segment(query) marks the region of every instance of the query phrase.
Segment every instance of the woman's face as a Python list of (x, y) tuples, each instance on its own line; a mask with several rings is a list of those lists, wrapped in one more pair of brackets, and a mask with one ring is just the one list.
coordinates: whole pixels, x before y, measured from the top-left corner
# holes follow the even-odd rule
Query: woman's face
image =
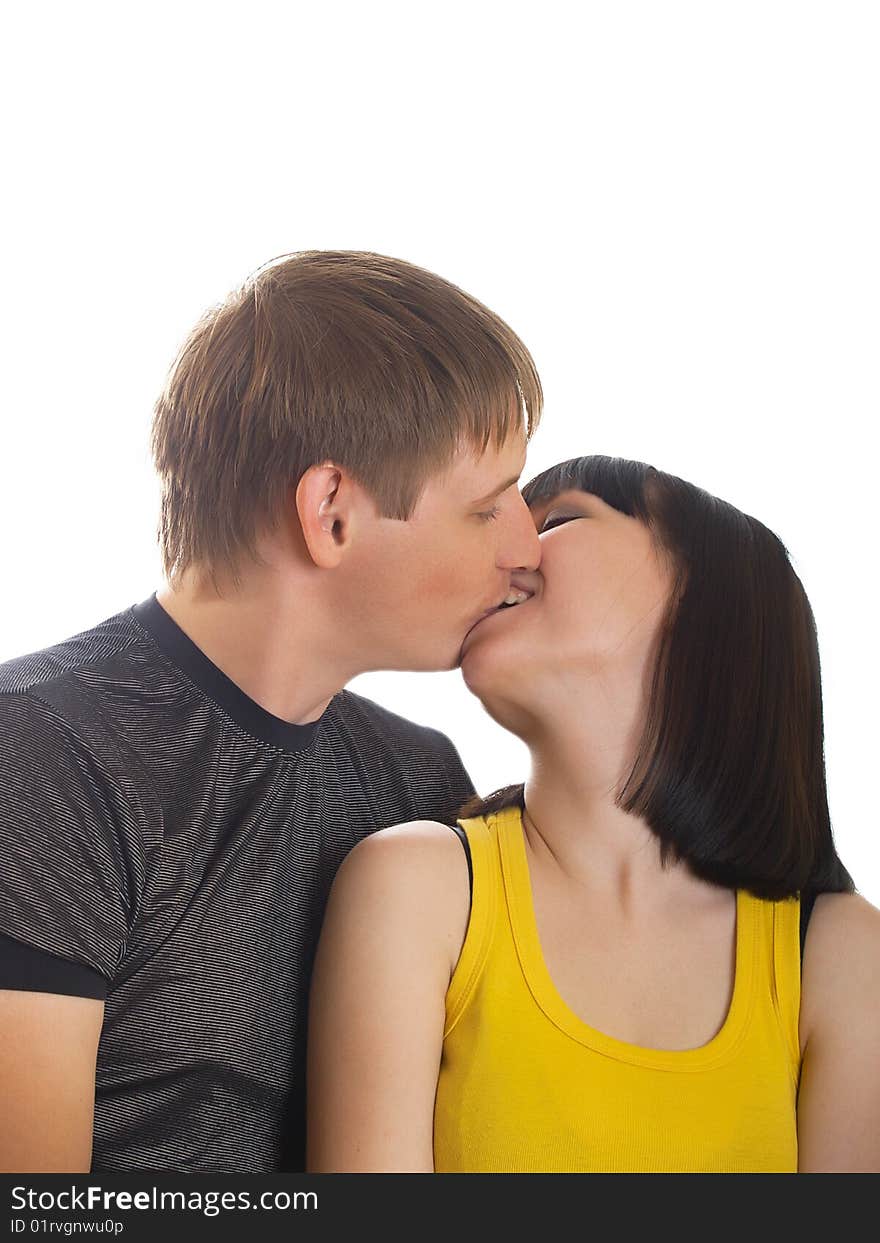
[(498, 698), (529, 708), (559, 708), (560, 696), (579, 695), (586, 679), (600, 679), (611, 689), (621, 677), (644, 677), (673, 583), (672, 565), (656, 550), (648, 526), (606, 504), (595, 495), (574, 488), (530, 506), (543, 549), (539, 572), (514, 577), (535, 588), (534, 596), (522, 604), (489, 615), (471, 630), (462, 649), (462, 672), (468, 687), (483, 700)]

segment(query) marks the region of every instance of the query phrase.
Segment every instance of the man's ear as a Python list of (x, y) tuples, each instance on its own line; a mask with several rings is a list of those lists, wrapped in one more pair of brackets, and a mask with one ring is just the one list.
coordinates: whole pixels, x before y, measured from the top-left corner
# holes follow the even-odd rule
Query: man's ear
[(341, 561), (350, 538), (353, 516), (352, 482), (349, 476), (333, 463), (323, 463), (306, 469), (296, 488), (295, 501), (305, 545), (315, 565), (321, 568), (335, 568)]

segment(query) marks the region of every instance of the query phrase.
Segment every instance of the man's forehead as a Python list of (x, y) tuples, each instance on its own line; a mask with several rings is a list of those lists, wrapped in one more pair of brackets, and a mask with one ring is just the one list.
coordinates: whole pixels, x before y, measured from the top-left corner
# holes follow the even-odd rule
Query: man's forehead
[(527, 443), (524, 436), (509, 438), (500, 448), (491, 443), (482, 452), (478, 446), (462, 446), (452, 460), (458, 477), (469, 479), (481, 494), (493, 490), (512, 477), (519, 478), (525, 466)]
[(445, 467), (428, 478), (422, 494), (422, 503), (427, 504), (470, 505), (499, 494), (506, 487), (518, 482), (524, 469), (527, 442), (524, 433), (520, 438), (510, 437), (499, 449), (491, 441), (484, 451), (478, 445), (460, 443)]

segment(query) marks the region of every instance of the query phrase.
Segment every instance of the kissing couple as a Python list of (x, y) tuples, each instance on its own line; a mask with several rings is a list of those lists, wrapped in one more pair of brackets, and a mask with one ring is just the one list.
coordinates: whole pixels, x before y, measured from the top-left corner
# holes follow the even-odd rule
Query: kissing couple
[[(410, 263), (367, 251), (302, 251), (271, 261), (200, 319), (183, 344), (155, 408), (150, 445), (162, 489), (158, 535), (165, 580), (155, 593), (73, 636), (0, 665), (0, 1020), (2, 1024), (0, 1154), (4, 1171), (270, 1173), (278, 1171), (605, 1172), (878, 1170), (880, 1014), (874, 980), (880, 960), (880, 913), (861, 897), (835, 849), (826, 794), (819, 654), (812, 610), (783, 543), (757, 519), (671, 473), (571, 444), (572, 457), (520, 484), (542, 412), (542, 386), (529, 350), (500, 316), (450, 282)], [(456, 670), (495, 723), (524, 741), (532, 762), (502, 790), (478, 794), (451, 740), (345, 688), (366, 670)]]

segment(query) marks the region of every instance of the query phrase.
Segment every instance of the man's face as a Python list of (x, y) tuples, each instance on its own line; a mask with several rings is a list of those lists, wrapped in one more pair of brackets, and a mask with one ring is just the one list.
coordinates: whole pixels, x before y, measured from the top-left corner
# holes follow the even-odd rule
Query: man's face
[(540, 545), (533, 518), (519, 492), (518, 481), (525, 465), (526, 439), (521, 432), (496, 450), (491, 444), (480, 458), (471, 447), (460, 450), (447, 470), (429, 480), (411, 517), (405, 521), (376, 517), (358, 541), (357, 567), (348, 584), (346, 607), (366, 666), (376, 669), (443, 670), (459, 667), (461, 644), (473, 625), (507, 596), (515, 570), (536, 570), (540, 561)]

